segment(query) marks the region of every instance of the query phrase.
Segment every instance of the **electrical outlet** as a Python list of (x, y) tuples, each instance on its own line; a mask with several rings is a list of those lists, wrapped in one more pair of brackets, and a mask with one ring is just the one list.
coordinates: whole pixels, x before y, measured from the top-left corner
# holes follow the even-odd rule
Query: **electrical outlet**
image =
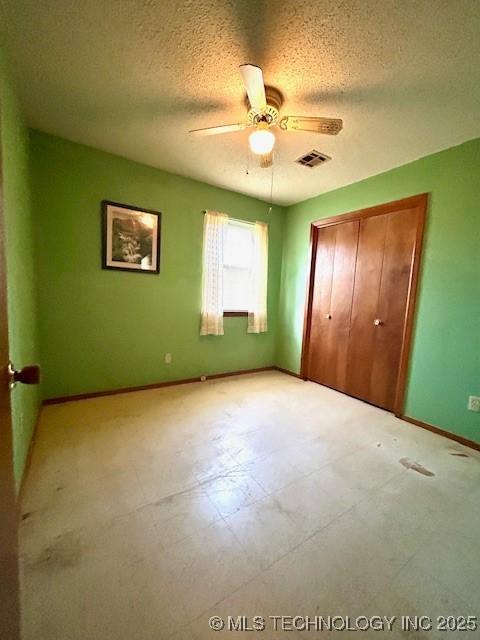
[(166, 353), (164, 359), (166, 364), (171, 364), (172, 362), (172, 354), (170, 353)]
[(468, 406), (468, 410), (476, 412), (480, 412), (480, 397), (478, 396), (469, 396)]

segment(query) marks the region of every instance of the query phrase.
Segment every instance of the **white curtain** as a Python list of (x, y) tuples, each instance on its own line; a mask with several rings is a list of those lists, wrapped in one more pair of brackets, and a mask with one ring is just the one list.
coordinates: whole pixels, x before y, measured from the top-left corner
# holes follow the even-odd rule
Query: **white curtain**
[(268, 224), (256, 221), (254, 228), (254, 253), (252, 273), (251, 298), (250, 307), (248, 310), (248, 333), (259, 333), (267, 331), (267, 291), (268, 269)]
[(223, 259), (225, 236), (228, 220), (228, 215), (219, 212), (207, 211), (204, 215), (203, 250), (202, 302), (200, 335), (223, 335)]

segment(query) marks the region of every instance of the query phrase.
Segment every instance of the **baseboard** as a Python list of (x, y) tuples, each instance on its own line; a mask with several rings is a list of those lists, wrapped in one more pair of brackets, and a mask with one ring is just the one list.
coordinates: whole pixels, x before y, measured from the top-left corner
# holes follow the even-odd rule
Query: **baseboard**
[(307, 380), (302, 376), (292, 371), (278, 366), (275, 367), (275, 369), (283, 373), (304, 381)]
[(430, 431), (436, 434), (450, 439), (475, 450), (480, 451), (480, 443), (474, 441), (457, 434), (451, 432), (444, 429), (405, 415), (400, 415), (399, 418), (412, 424)]
[[(127, 393), (173, 386), (188, 384), (202, 381), (202, 376), (197, 377), (163, 382), (154, 383), (146, 385), (127, 387), (109, 390), (63, 396), (45, 399), (42, 404), (46, 405), (60, 404), (66, 402)], [(272, 365), (265, 367), (212, 374), (205, 376), (206, 380), (216, 379), (275, 370), (278, 368)]]

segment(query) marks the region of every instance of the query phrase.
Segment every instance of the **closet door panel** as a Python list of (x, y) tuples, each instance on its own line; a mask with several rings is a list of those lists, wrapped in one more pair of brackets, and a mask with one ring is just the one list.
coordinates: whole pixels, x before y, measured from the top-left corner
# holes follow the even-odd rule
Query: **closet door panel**
[(358, 236), (359, 222), (355, 221), (336, 225), (336, 240), (330, 310), (331, 317), (328, 321), (328, 332), (327, 337), (324, 379), (324, 384), (344, 392), (346, 384), (348, 345), (353, 293)]
[(323, 372), (325, 368), (325, 355), (327, 347), (328, 329), (328, 322), (326, 317), (330, 309), (336, 235), (335, 226), (319, 228), (317, 236), (314, 283), (312, 301), (310, 336), (310, 344), (308, 358), (308, 377), (317, 382), (322, 382)]
[(341, 390), (345, 389), (349, 329), (359, 222), (355, 221), (318, 229), (317, 249), (312, 310), (309, 358), (309, 377), (322, 384)]
[(370, 391), (370, 383), (373, 367), (373, 353), (375, 348), (376, 330), (374, 323), (377, 313), (388, 215), (380, 215), (361, 220), (360, 224), (350, 331), (348, 347), (348, 360), (345, 392), (356, 397), (371, 402)]
[(417, 223), (417, 211), (412, 209), (388, 214), (385, 239), (385, 247), (377, 312), (377, 319), (381, 324), (374, 325), (375, 337), (375, 348), (373, 354), (373, 365), (370, 382), (370, 402), (390, 410), (394, 409), (403, 335), (405, 326), (407, 301), (413, 260)]

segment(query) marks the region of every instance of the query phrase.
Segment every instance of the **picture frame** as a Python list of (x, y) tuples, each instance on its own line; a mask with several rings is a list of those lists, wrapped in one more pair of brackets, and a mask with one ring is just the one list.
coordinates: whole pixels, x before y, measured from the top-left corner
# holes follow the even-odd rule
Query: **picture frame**
[(129, 205), (103, 200), (101, 204), (102, 220), (102, 269), (108, 269), (141, 273), (158, 274), (160, 270), (161, 232), (161, 212)]

